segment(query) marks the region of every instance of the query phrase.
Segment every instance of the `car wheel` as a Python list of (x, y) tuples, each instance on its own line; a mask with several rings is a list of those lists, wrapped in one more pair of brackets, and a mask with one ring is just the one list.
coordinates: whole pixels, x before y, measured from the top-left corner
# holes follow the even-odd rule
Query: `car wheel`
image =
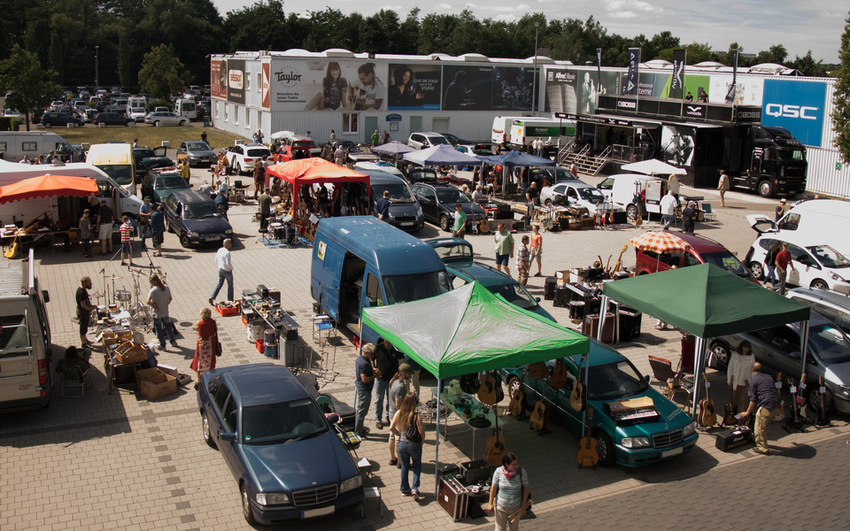
[(216, 444), (211, 435), (209, 423), (207, 415), (205, 411), (201, 412), (202, 418), (202, 432), (203, 438), (207, 445), (212, 448), (216, 448)]
[(601, 430), (597, 429), (594, 433), (594, 436), (597, 442), (597, 452), (599, 459), (599, 464), (606, 467), (613, 467), (616, 463), (615, 447), (612, 440), (608, 434)]
[(178, 124), (178, 126), (184, 126), (186, 125), (186, 121), (185, 120), (181, 120)]
[(774, 195), (774, 185), (770, 180), (766, 179), (758, 182), (758, 192), (762, 197), (769, 198)]
[(711, 362), (709, 366), (716, 369), (725, 371), (731, 356), (731, 349), (725, 342), (717, 341), (710, 346), (710, 358)]
[(44, 122), (43, 125), (44, 127), (49, 129), (50, 127), (51, 129), (52, 125), (50, 122)]
[(240, 486), (240, 490), (242, 505), (243, 516), (249, 525), (256, 525), (256, 521), (253, 514), (246, 484), (242, 483)]
[(448, 216), (444, 215), (443, 214), (440, 218), (440, 228), (444, 231), (450, 231), (451, 225)]
[(187, 236), (185, 234), (180, 237), (180, 242), (182, 247), (187, 248), (190, 246), (189, 240)]
[(823, 395), (820, 394), (818, 386), (814, 385), (809, 387), (808, 395), (806, 401), (806, 417), (813, 426), (815, 423), (818, 409), (822, 400), (824, 401), (827, 413), (831, 414), (835, 413), (835, 404), (831, 393), (828, 389)]
[(547, 198), (544, 203), (547, 207), (552, 205), (552, 200)]
[(516, 376), (510, 376), (507, 381), (507, 388), (508, 392), (507, 395), (509, 399), (513, 397), (513, 393), (522, 386), (520, 379)]
[(159, 127), (160, 125), (160, 121), (156, 121), (153, 123), (154, 127)]
[(630, 220), (634, 220), (636, 217), (637, 212), (637, 208), (635, 204), (630, 204), (626, 206), (627, 218)]
[(764, 280), (764, 272), (762, 263), (755, 261), (750, 263), (749, 267), (752, 274), (756, 279), (760, 280)]
[(815, 279), (810, 285), (810, 289), (828, 290), (829, 288), (828, 284), (824, 281), (820, 279)]

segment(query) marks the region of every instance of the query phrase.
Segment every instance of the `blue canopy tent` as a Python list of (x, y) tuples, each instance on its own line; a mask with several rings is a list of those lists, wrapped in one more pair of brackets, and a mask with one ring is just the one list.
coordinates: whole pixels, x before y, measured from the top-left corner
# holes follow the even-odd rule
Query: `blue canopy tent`
[(500, 163), (503, 167), (502, 174), (502, 190), (505, 190), (507, 172), (507, 168), (511, 168), (519, 166), (526, 167), (530, 166), (535, 167), (552, 167), (556, 166), (556, 162), (550, 159), (536, 156), (516, 150), (512, 150), (507, 153), (499, 155), (482, 155), (477, 158), (486, 163), (495, 165)]

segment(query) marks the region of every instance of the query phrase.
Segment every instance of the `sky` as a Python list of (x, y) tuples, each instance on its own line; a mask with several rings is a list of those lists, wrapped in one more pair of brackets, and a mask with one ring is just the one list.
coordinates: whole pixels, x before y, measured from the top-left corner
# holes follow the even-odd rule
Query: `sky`
[[(810, 49), (815, 60), (823, 59), (824, 63), (837, 63), (841, 37), (850, 8), (847, 0), (811, 0), (804, 2), (785, 0), (710, 0), (701, 2), (697, 0), (599, 0), (593, 3), (582, 0), (513, 0), (491, 0), (467, 3), (440, 1), (427, 8), (415, 0), (362, 0), (357, 1), (325, 0), (310, 5), (309, 11), (301, 8), (305, 3), (293, 1), (284, 2), (284, 12), (288, 15), (293, 12), (306, 16), (310, 10), (317, 11), (332, 8), (347, 14), (355, 11), (367, 17), (383, 9), (396, 11), (402, 21), (414, 7), (421, 6), (420, 17), (430, 13), (457, 13), (468, 8), (480, 21), (486, 18), (515, 22), (528, 13), (544, 13), (548, 20), (574, 18), (585, 20), (591, 15), (610, 33), (630, 38), (643, 33), (648, 38), (663, 31), (670, 31), (683, 45), (693, 43), (707, 44), (714, 50), (728, 50), (729, 44), (737, 42), (745, 53), (756, 53), (781, 43), (788, 52), (788, 60), (805, 56)], [(254, 4), (256, 0), (212, 0), (222, 15)]]

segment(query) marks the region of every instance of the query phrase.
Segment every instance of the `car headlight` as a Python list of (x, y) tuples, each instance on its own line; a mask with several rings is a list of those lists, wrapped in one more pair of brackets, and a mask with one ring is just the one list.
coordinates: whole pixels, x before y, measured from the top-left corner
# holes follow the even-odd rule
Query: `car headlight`
[(648, 447), (650, 446), (650, 442), (649, 438), (644, 436), (638, 437), (626, 437), (621, 440), (621, 445), (627, 448), (637, 448)]
[(416, 212), (416, 216), (418, 217), (423, 216), (423, 212), (420, 205), (417, 202)]
[(233, 233), (232, 229), (226, 229), (224, 233), (229, 236), (233, 234)]
[(839, 275), (829, 270), (828, 275), (831, 279), (835, 281), (844, 282), (844, 279)]
[(192, 238), (198, 238), (199, 236), (199, 234), (198, 233), (189, 231), (188, 233), (187, 231), (187, 237)]
[(850, 396), (850, 386), (840, 385), (839, 388), (840, 392), (844, 395), (846, 396)]
[(689, 422), (683, 429), (683, 437), (687, 438), (695, 433), (696, 433), (696, 424), (693, 422)]
[(362, 478), (360, 474), (359, 474), (348, 479), (343, 481), (340, 486), (340, 492), (346, 492), (358, 488), (362, 485)]
[(278, 505), (289, 505), (289, 497), (284, 493), (258, 493), (256, 496), (257, 503), (263, 506)]

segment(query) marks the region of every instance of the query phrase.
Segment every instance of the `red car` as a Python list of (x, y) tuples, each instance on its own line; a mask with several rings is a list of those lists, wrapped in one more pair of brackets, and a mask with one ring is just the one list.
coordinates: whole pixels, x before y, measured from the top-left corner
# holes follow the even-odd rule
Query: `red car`
[(667, 270), (673, 268), (710, 263), (723, 268), (734, 274), (758, 284), (748, 268), (733, 254), (721, 244), (715, 241), (704, 237), (686, 233), (675, 233), (675, 236), (690, 246), (685, 252), (679, 250), (662, 253), (640, 249), (636, 249), (636, 275), (644, 274)]

